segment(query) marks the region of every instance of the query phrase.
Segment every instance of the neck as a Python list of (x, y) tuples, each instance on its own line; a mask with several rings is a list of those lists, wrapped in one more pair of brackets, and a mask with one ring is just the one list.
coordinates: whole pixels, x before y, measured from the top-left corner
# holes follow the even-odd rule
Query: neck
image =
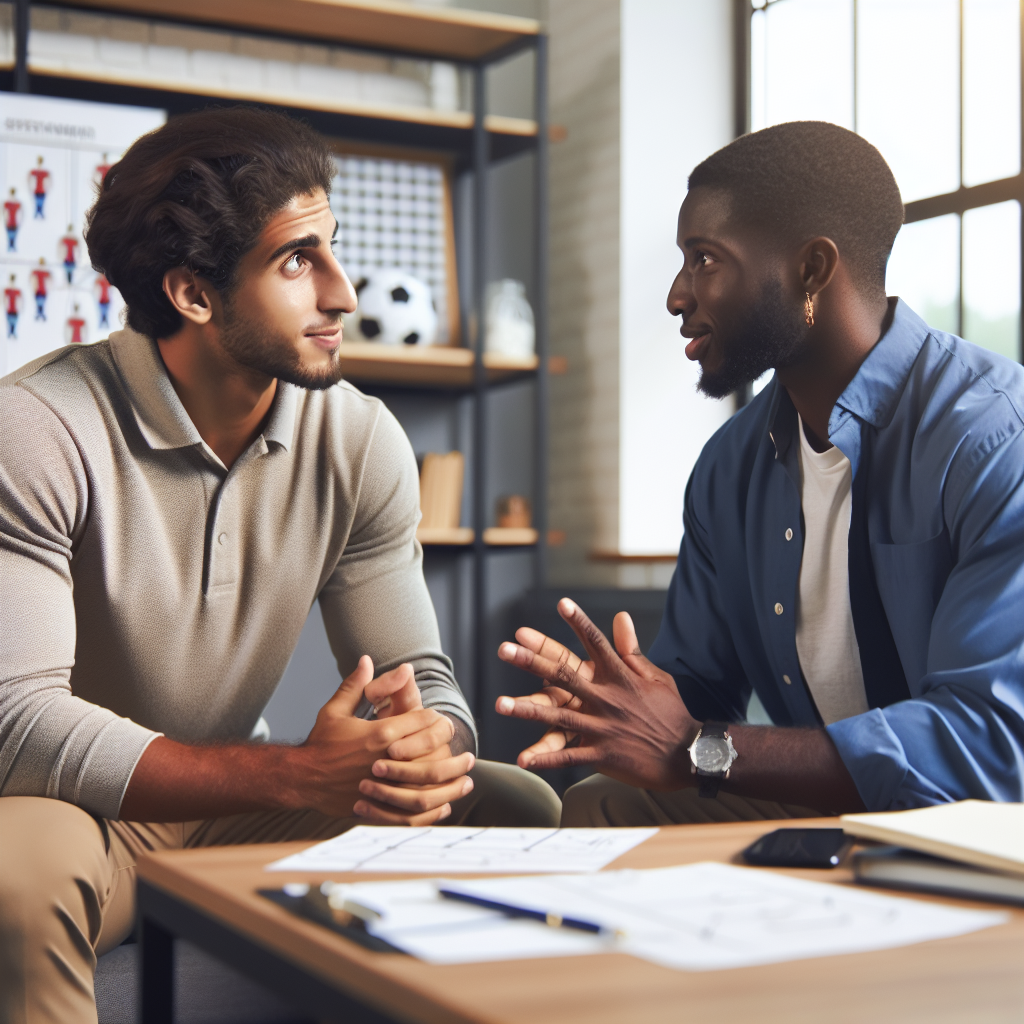
[(187, 325), (170, 337), (158, 339), (160, 353), (175, 391), (200, 436), (229, 469), (260, 433), (276, 393), (276, 379), (241, 365), (223, 350), (212, 326)]
[(822, 290), (815, 304), (815, 324), (808, 333), (807, 342), (796, 361), (777, 371), (780, 384), (785, 387), (805, 426), (808, 440), (817, 452), (830, 448), (828, 425), (835, 403), (853, 378), (868, 354), (889, 327), (894, 306), (883, 295), (866, 297), (846, 286)]

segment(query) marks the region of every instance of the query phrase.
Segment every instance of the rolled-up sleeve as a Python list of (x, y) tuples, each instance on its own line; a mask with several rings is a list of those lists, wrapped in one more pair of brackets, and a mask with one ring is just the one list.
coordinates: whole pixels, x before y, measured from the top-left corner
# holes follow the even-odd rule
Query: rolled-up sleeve
[(986, 452), (984, 443), (967, 444), (954, 461), (944, 496), (944, 512), (954, 564), (934, 610), (929, 638), (925, 677), (910, 683), (912, 699), (831, 724), (827, 729), (869, 809), (898, 809), (972, 798), (1002, 801), (1024, 801), (1024, 433), (1019, 432)]
[(160, 734), (73, 695), (70, 683), (76, 647), (76, 623), (70, 562), (75, 540), (88, 513), (88, 482), (77, 448), (55, 414), (37, 398), (16, 385), (0, 387), (0, 796), (25, 795), (63, 799), (101, 816), (115, 817), (134, 767), (151, 740)]

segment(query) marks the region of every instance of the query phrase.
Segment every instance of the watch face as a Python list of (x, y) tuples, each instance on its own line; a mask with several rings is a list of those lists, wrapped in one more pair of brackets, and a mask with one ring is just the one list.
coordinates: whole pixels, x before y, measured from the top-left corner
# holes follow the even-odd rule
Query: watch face
[(733, 759), (733, 749), (728, 739), (724, 737), (700, 737), (696, 743), (694, 763), (700, 771), (711, 773), (723, 772), (730, 767)]

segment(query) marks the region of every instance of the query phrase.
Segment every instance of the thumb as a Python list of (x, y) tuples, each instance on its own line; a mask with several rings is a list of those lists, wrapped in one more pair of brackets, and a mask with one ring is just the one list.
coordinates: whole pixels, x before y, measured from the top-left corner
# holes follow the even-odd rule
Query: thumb
[(324, 708), (330, 708), (333, 713), (348, 716), (353, 716), (363, 696), (363, 691), (373, 678), (373, 661), (368, 655), (362, 655), (354, 671), (344, 679), (337, 691), (326, 704)]

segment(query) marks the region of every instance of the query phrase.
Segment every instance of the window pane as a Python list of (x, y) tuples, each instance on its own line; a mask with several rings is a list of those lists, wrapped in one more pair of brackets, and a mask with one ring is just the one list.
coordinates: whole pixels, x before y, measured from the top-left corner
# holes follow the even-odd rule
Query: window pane
[(932, 327), (953, 333), (958, 332), (959, 275), (959, 217), (955, 214), (904, 225), (897, 236), (887, 269), (886, 290), (888, 295), (897, 295), (905, 301)]
[(1020, 17), (1018, 0), (964, 0), (964, 184), (968, 186), (1015, 175), (1020, 171)]
[(824, 120), (853, 128), (852, 59), (853, 0), (780, 0), (766, 9), (753, 14), (751, 29), (751, 119), (753, 130), (792, 120)]
[(954, 191), (959, 187), (959, 18), (957, 0), (858, 0), (857, 130), (879, 148), (895, 174), (904, 202)]
[(1020, 204), (1015, 200), (967, 211), (963, 216), (963, 262), (964, 338), (1016, 360), (1020, 359), (1019, 346), (1021, 267)]

